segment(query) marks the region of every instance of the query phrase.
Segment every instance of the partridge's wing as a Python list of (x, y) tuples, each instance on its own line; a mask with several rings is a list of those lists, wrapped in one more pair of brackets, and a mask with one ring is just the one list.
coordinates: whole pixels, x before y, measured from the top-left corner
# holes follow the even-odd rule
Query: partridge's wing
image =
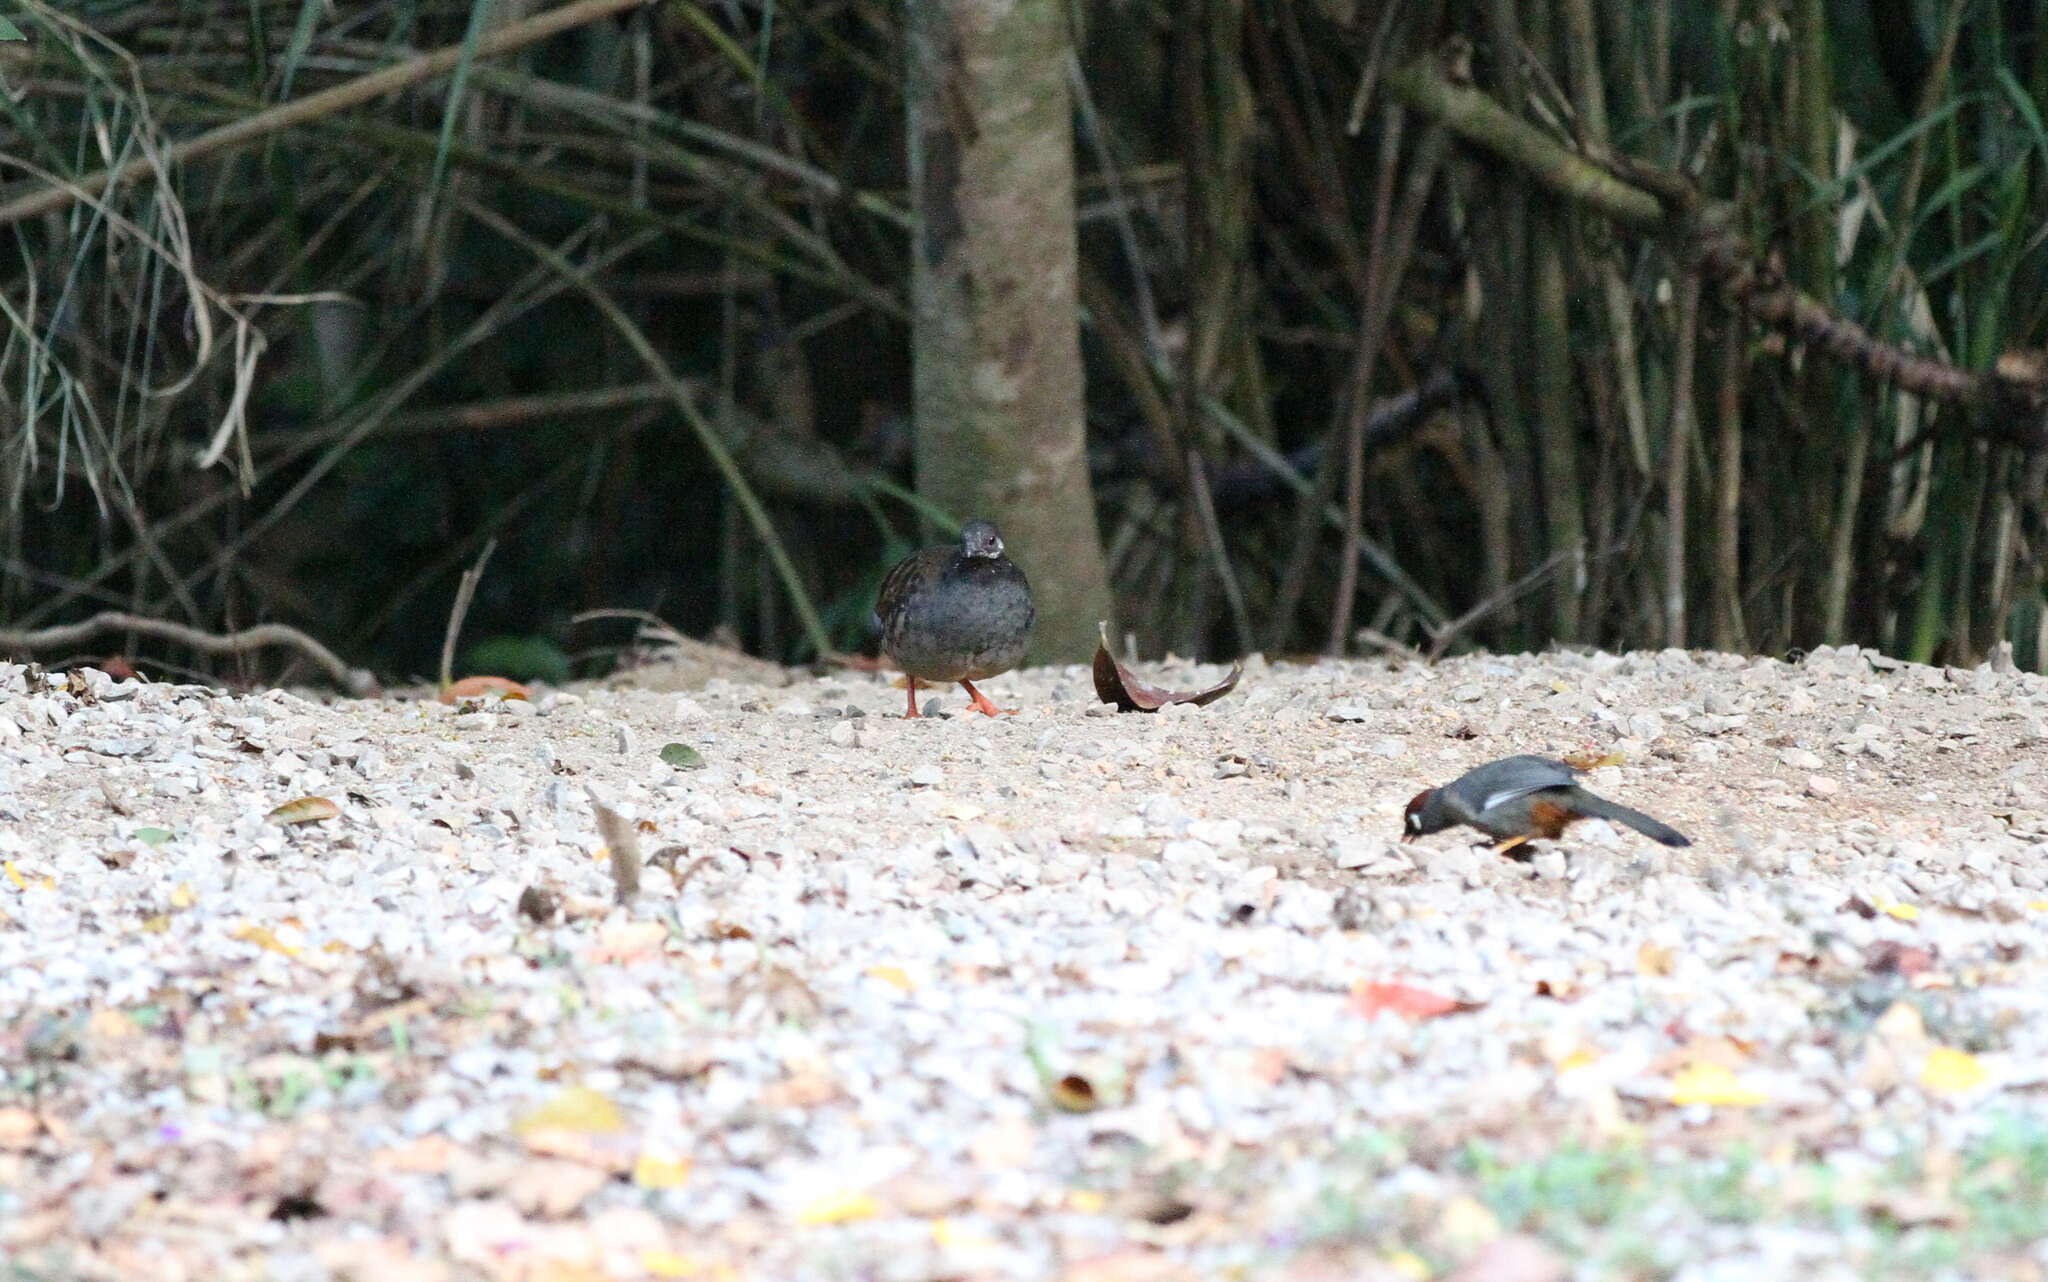
[(1572, 786), (1576, 783), (1576, 772), (1562, 761), (1533, 755), (1522, 755), (1504, 759), (1475, 769), (1454, 784), (1461, 798), (1476, 813), (1482, 813), (1507, 802), (1547, 789)]
[(933, 547), (921, 550), (906, 557), (890, 570), (881, 584), (874, 612), (875, 622), (880, 630), (886, 633), (891, 622), (911, 599), (938, 579), (952, 550), (946, 547)]

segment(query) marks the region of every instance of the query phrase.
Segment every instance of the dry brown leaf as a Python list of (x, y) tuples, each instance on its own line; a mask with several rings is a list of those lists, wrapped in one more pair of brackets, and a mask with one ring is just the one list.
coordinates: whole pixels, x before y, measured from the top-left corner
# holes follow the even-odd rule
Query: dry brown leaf
[(1589, 747), (1563, 755), (1561, 759), (1569, 766), (1578, 771), (1587, 772), (1604, 767), (1621, 765), (1625, 760), (1624, 754), (1618, 751), (1603, 751), (1596, 747)]
[(338, 818), (341, 814), (340, 807), (332, 800), (323, 796), (309, 795), (281, 804), (269, 812), (267, 817), (270, 821), (283, 826), (296, 825)]
[(641, 863), (638, 835), (634, 827), (601, 801), (594, 790), (585, 788), (597, 820), (598, 829), (608, 848), (616, 902), (622, 904), (630, 903), (638, 893)]
[(1003, 1170), (1023, 1167), (1035, 1160), (1037, 1137), (1033, 1126), (1025, 1118), (1012, 1116), (989, 1123), (970, 1141), (969, 1152), (975, 1164), (985, 1170)]
[(788, 1077), (763, 1087), (759, 1099), (762, 1107), (773, 1110), (788, 1109), (808, 1109), (838, 1097), (841, 1092), (835, 1079), (823, 1072), (812, 1070), (793, 1071)]
[(1058, 1108), (1065, 1112), (1078, 1113), (1094, 1111), (1102, 1106), (1102, 1100), (1093, 1083), (1081, 1074), (1069, 1073), (1050, 1082), (1047, 1087), (1049, 1099)]
[(546, 1219), (559, 1219), (575, 1213), (586, 1200), (609, 1182), (610, 1176), (607, 1171), (582, 1164), (556, 1159), (523, 1162), (505, 1186), (504, 1195), (524, 1215)]
[(378, 1151), (372, 1155), (371, 1161), (374, 1168), (410, 1174), (444, 1175), (460, 1150), (454, 1142), (440, 1134), (430, 1134)]
[(1220, 684), (1201, 691), (1177, 692), (1148, 684), (1140, 680), (1111, 655), (1105, 624), (1098, 623), (1100, 644), (1094, 659), (1093, 672), (1096, 691), (1101, 701), (1116, 706), (1119, 711), (1153, 712), (1168, 704), (1183, 703), (1201, 707), (1221, 698), (1235, 688), (1242, 675), (1242, 662), (1234, 663), (1229, 675)]
[(17, 1107), (0, 1108), (0, 1151), (23, 1151), (32, 1147), (42, 1130), (41, 1123), (35, 1114), (28, 1109)]
[(1636, 961), (1638, 973), (1647, 976), (1670, 976), (1673, 972), (1675, 961), (1674, 950), (1646, 940), (1639, 946)]
[(1656, 1074), (1671, 1074), (1690, 1066), (1703, 1063), (1733, 1069), (1744, 1066), (1751, 1058), (1751, 1045), (1724, 1035), (1681, 1036), (1681, 1045), (1652, 1060), (1646, 1071)]
[(1867, 946), (1863, 955), (1864, 966), (1873, 974), (1895, 974), (1911, 978), (1932, 968), (1937, 954), (1934, 948), (1912, 946), (1889, 940), (1878, 940)]
[(1190, 1282), (1198, 1276), (1190, 1267), (1150, 1248), (1122, 1247), (1107, 1253), (1078, 1261), (1058, 1275), (1061, 1282)]
[(546, 924), (561, 913), (561, 895), (554, 890), (540, 885), (529, 885), (523, 889), (517, 903), (517, 911), (523, 916), (537, 923)]
[(660, 921), (629, 921), (609, 924), (601, 929), (596, 944), (585, 953), (585, 959), (593, 964), (612, 962), (625, 963), (648, 960), (659, 957), (667, 937), (667, 927)]

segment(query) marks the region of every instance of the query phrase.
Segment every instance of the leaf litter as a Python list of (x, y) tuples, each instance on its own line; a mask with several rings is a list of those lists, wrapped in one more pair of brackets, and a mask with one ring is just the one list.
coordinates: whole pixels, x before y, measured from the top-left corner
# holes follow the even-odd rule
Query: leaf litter
[[(462, 701), (312, 703), (282, 691), (239, 696), (85, 673), (39, 684), (0, 668), (0, 1251), (29, 1275), (488, 1279), (911, 1275), (1035, 1278), (1256, 1276), (1490, 1276), (1567, 1257), (1594, 1276), (1641, 1240), (1663, 1270), (1784, 1257), (1874, 1272), (1900, 1263), (1885, 1233), (1939, 1233), (1981, 1272), (2028, 1243), (2048, 1141), (2044, 1108), (2048, 682), (2016, 674), (1873, 666), (1861, 652), (1818, 650), (1798, 665), (1690, 654), (1479, 656), (1439, 664), (1160, 665), (1154, 690), (1236, 694), (1129, 719), (1102, 715), (1091, 669), (1038, 669), (993, 682), (1018, 717), (899, 723), (883, 675), (852, 670), (770, 689), (718, 680), (687, 693), (594, 688)], [(1702, 840), (1673, 855), (1591, 822), (1531, 867), (1498, 867), (1450, 836), (1417, 843), (1389, 867), (1338, 868), (1343, 840), (1392, 838), (1415, 790), (1509, 751), (1573, 752)], [(1745, 1168), (1742, 1214), (1656, 1188), (1720, 1188)], [(633, 747), (685, 737), (704, 749), (684, 771)], [(286, 826), (277, 797), (331, 801), (336, 815)], [(621, 851), (669, 872), (622, 897)], [(1651, 1152), (1678, 1181), (1630, 1175)]]

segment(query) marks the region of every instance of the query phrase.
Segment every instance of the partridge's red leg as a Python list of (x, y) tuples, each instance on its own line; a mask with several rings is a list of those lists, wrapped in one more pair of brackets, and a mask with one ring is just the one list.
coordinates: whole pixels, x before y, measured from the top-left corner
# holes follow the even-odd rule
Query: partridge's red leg
[(1017, 710), (999, 708), (968, 681), (963, 680), (959, 683), (967, 691), (971, 698), (971, 706), (985, 715), (992, 717), (998, 715), (1014, 715)]
[(905, 715), (906, 719), (919, 717), (915, 695), (917, 683), (917, 678), (906, 675), (906, 688), (908, 699), (908, 710)]

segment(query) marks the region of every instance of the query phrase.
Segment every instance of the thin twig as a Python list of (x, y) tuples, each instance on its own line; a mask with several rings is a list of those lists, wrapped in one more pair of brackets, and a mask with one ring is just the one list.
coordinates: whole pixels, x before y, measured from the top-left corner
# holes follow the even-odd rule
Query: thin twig
[(1560, 549), (1530, 572), (1480, 601), (1463, 614), (1438, 628), (1431, 630), (1431, 641), (1426, 657), (1432, 663), (1439, 658), (1458, 635), (1489, 615), (1511, 603), (1531, 590), (1573, 556), (1576, 549)]
[(460, 580), (444, 635), (439, 671), (441, 688), (445, 689), (452, 683), (452, 665), (459, 636), (485, 567), (499, 542), (494, 535), (485, 544), (473, 566), (464, 572)]
[(1229, 558), (1199, 449), (1190, 447), (1188, 451), (1189, 491), (1230, 610), (1241, 653), (1247, 654), (1257, 648), (1242, 588)]
[(80, 622), (27, 630), (0, 630), (0, 650), (33, 650), (66, 646), (102, 632), (127, 631), (164, 640), (209, 654), (236, 654), (273, 645), (291, 646), (327, 672), (344, 690), (359, 697), (373, 692), (377, 681), (368, 671), (350, 668), (329, 649), (302, 631), (283, 623), (266, 623), (226, 635), (208, 633), (183, 624), (116, 611), (104, 611)]
[(629, 618), (640, 622), (644, 625), (640, 636), (653, 635), (673, 645), (686, 644), (690, 639), (657, 615), (647, 611), (627, 608), (598, 608), (580, 612), (572, 616), (569, 621), (572, 625), (594, 620), (612, 618)]

